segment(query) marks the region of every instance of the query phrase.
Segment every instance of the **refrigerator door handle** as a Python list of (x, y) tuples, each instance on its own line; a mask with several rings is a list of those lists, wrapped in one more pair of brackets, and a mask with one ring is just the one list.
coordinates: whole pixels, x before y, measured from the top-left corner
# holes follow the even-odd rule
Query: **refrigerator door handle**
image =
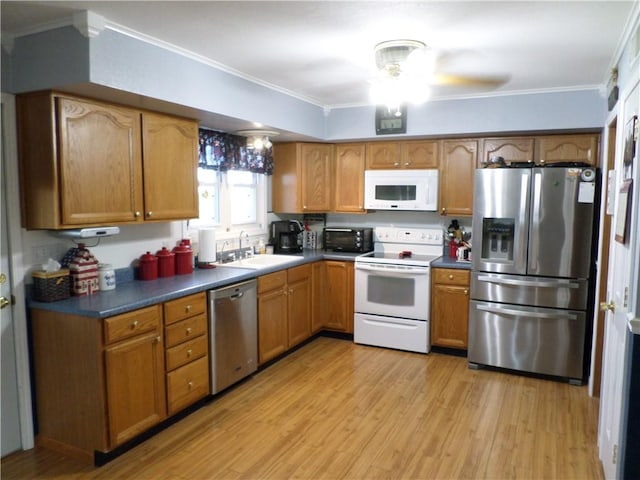
[(518, 310), (502, 307), (479, 304), (475, 307), (479, 310), (500, 315), (504, 315), (525, 316), (534, 318), (564, 320), (576, 320), (578, 315), (567, 313), (561, 313), (556, 310), (551, 313), (547, 313), (532, 311)]
[[(527, 223), (527, 215), (529, 194), (529, 176), (527, 171), (527, 174), (521, 174), (521, 180), (519, 214), (518, 224), (524, 227)], [(519, 273), (525, 273), (526, 269), (527, 237), (522, 235), (517, 235), (518, 238), (516, 266)], [(513, 248), (517, 248), (515, 244)]]
[(477, 276), (478, 281), (482, 281), (490, 283), (515, 286), (539, 287), (544, 288), (565, 288), (576, 289), (580, 287), (580, 283), (564, 280), (553, 280), (549, 281), (535, 280), (524, 280), (501, 278), (484, 275)]
[(539, 234), (540, 210), (542, 183), (542, 174), (538, 172), (534, 174), (533, 185), (533, 199), (532, 212), (530, 222), (530, 234), (531, 236), (529, 240), (529, 273), (538, 270), (538, 248), (540, 239)]

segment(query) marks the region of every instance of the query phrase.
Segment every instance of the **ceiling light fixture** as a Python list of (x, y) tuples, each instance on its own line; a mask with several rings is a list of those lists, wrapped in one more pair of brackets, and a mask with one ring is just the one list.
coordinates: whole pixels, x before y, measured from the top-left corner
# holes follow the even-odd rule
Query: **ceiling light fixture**
[(243, 136), (247, 137), (247, 148), (257, 150), (268, 149), (272, 147), (272, 144), (270, 138), (278, 135), (279, 133), (275, 131), (267, 130), (242, 130), (237, 132), (237, 134)]
[(377, 78), (372, 82), (370, 93), (372, 99), (375, 104), (386, 105), (390, 112), (400, 112), (399, 105), (407, 103), (420, 104), (427, 100), (430, 94), (429, 79), (433, 72), (434, 59), (424, 43), (416, 40), (391, 40), (378, 43), (374, 49), (376, 65), (378, 70)]

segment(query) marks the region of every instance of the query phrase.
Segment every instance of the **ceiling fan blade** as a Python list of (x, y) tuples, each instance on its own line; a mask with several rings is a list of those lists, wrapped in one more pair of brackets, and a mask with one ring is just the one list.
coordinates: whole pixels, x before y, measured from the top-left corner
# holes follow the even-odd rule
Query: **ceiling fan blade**
[(491, 87), (495, 88), (505, 84), (510, 79), (510, 75), (483, 76), (461, 75), (441, 73), (434, 73), (432, 78), (431, 85), (463, 86), (478, 86)]

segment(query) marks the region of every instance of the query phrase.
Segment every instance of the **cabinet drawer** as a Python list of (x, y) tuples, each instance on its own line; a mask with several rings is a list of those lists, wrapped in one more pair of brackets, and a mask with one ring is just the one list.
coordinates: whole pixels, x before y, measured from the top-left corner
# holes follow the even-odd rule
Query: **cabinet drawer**
[(311, 264), (307, 264), (291, 268), (287, 270), (287, 279), (288, 283), (293, 283), (298, 281), (305, 280), (311, 278), (312, 273)]
[(262, 293), (281, 287), (285, 285), (287, 280), (287, 270), (283, 270), (258, 277), (258, 293)]
[(207, 336), (203, 335), (195, 339), (188, 341), (167, 349), (166, 354), (166, 368), (168, 372), (204, 356), (208, 354), (208, 347)]
[(160, 305), (156, 305), (105, 319), (104, 324), (104, 343), (109, 344), (144, 333), (159, 330), (161, 314)]
[(189, 318), (165, 327), (165, 342), (167, 348), (172, 347), (186, 341), (207, 333), (207, 317), (204, 313), (199, 315)]
[(170, 324), (192, 316), (206, 312), (206, 292), (202, 292), (194, 295), (187, 296), (171, 301), (165, 303), (164, 308), (165, 324)]
[(175, 370), (167, 374), (167, 388), (168, 412), (170, 415), (184, 408), (209, 394), (210, 390), (209, 385), (209, 368), (208, 355)]
[(432, 270), (433, 274), (433, 283), (443, 284), (458, 285), (468, 286), (470, 282), (470, 273), (468, 270), (454, 269), (442, 269), (436, 268)]

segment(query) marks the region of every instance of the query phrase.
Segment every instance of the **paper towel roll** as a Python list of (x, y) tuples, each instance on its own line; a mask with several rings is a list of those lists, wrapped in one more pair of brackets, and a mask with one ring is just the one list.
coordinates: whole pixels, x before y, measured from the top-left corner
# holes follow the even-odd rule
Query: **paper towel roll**
[(216, 245), (215, 228), (199, 229), (199, 242), (198, 263), (214, 263), (216, 260)]

